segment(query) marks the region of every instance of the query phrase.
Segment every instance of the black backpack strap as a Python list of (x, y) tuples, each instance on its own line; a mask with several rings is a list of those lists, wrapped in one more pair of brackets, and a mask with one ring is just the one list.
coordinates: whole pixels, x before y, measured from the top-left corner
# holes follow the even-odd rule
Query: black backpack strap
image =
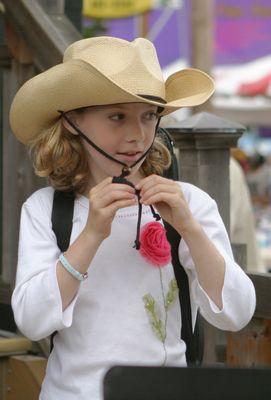
[(166, 231), (167, 238), (171, 245), (172, 261), (175, 277), (176, 278), (179, 290), (179, 298), (181, 310), (182, 327), (181, 328), (181, 337), (186, 344), (186, 357), (188, 365), (193, 364), (201, 364), (203, 353), (203, 344), (201, 340), (203, 336), (199, 340), (199, 335), (202, 331), (199, 326), (200, 318), (195, 327), (195, 332), (193, 332), (192, 325), (192, 318), (189, 283), (188, 278), (185, 270), (179, 260), (178, 248), (181, 238), (177, 231), (169, 224), (163, 220)]
[(72, 192), (55, 191), (54, 194), (53, 204), (52, 211), (52, 229), (56, 236), (59, 249), (63, 252), (69, 247), (70, 239), (73, 223), (73, 217), (75, 194)]
[[(72, 192), (67, 192), (59, 191), (55, 190), (53, 200), (52, 213), (51, 217), (52, 225), (52, 229), (55, 234), (57, 240), (57, 244), (62, 253), (69, 248), (70, 239), (73, 223), (74, 204), (75, 198), (75, 194)], [(57, 332), (56, 330), (50, 337), (50, 353), (54, 347), (53, 340)]]
[[(182, 323), (181, 338), (185, 341), (187, 348), (186, 355), (188, 364), (200, 364), (203, 358), (204, 344), (204, 337), (203, 322), (200, 313), (197, 313), (196, 322), (193, 332), (192, 323), (191, 309), (189, 284), (187, 275), (183, 267), (180, 263), (178, 253), (178, 249), (181, 238), (174, 228), (165, 221), (163, 221), (167, 232), (167, 238), (171, 245), (172, 257), (172, 262), (176, 279), (178, 284), (182, 318)], [(179, 173), (178, 162), (174, 150), (174, 142), (167, 130), (163, 128), (159, 127), (157, 134), (158, 136), (163, 142), (170, 152), (172, 161), (170, 167), (163, 174), (164, 177), (178, 181), (179, 179)]]
[(159, 127), (158, 132), (157, 130), (157, 135), (162, 141), (169, 151), (171, 156), (171, 163), (170, 167), (166, 170), (164, 171), (163, 176), (169, 179), (172, 179), (177, 181), (179, 180), (178, 163), (174, 150), (174, 142), (170, 135), (167, 131), (166, 129)]

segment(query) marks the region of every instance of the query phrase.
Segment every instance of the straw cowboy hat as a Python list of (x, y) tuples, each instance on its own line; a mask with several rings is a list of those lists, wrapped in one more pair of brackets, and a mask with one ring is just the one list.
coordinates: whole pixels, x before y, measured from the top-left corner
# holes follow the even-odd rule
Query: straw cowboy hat
[(171, 75), (165, 83), (154, 46), (151, 42), (143, 38), (139, 38), (131, 42), (117, 38), (107, 37), (97, 37), (79, 40), (68, 47), (64, 54), (63, 62), (37, 75), (25, 83), (18, 91), (13, 101), (10, 112), (10, 121), (13, 132), (21, 142), (28, 143), (43, 130), (53, 125), (60, 117), (59, 110), (66, 112), (77, 108), (89, 106), (123, 103), (138, 102), (153, 104), (164, 108), (160, 115), (165, 115), (182, 107), (195, 106), (203, 103), (211, 96), (214, 90), (213, 80), (204, 72), (190, 68), (179, 71)]

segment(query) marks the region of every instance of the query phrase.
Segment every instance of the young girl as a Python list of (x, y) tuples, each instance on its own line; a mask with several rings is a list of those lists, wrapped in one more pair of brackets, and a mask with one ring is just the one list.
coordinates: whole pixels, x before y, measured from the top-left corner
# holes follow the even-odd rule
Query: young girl
[[(15, 317), (19, 330), (32, 340), (40, 340), (57, 331), (40, 396), (41, 400), (97, 400), (102, 398), (101, 390), (104, 373), (113, 364), (178, 365), (186, 365), (185, 344), (180, 338), (181, 315), (176, 282), (170, 256), (170, 247), (165, 237), (162, 220), (154, 221), (153, 214), (160, 214), (182, 237), (179, 247), (179, 258), (189, 277), (193, 322), (198, 308), (205, 319), (220, 329), (237, 330), (245, 326), (252, 317), (255, 306), (255, 295), (252, 283), (239, 266), (234, 262), (228, 237), (215, 203), (207, 194), (190, 184), (171, 181), (161, 176), (170, 161), (166, 148), (154, 137), (160, 117), (184, 106), (195, 106), (207, 100), (214, 91), (213, 82), (205, 73), (190, 68), (175, 73), (164, 82), (154, 47), (148, 40), (140, 38), (132, 42), (110, 37), (97, 37), (76, 42), (67, 49), (62, 63), (34, 77), (19, 90), (12, 104), (10, 118), (12, 128), (18, 139), (32, 148), (36, 173), (49, 179), (50, 186), (35, 192), (22, 207), (17, 277), (12, 302)], [(52, 228), (51, 218), (54, 189), (62, 191), (73, 191), (76, 195), (70, 247), (61, 255)]]

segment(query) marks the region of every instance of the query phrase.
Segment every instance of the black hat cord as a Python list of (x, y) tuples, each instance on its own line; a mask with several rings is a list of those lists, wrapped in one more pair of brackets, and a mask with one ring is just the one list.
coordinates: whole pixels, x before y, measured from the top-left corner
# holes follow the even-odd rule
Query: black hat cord
[[(154, 142), (155, 136), (151, 145), (143, 155), (134, 163), (130, 167), (125, 163), (115, 158), (108, 154), (103, 150), (99, 147), (82, 132), (67, 116), (63, 111), (60, 110), (58, 111), (61, 115), (78, 134), (84, 140), (96, 150), (101, 154), (107, 158), (123, 166), (121, 174), (112, 178), (112, 183), (117, 183), (126, 184), (134, 188), (134, 184), (125, 178), (130, 174), (133, 167), (141, 161), (147, 155), (151, 148)], [(140, 231), (142, 215), (142, 205), (139, 200), (140, 200), (140, 191), (136, 190), (135, 193), (138, 199), (138, 216), (135, 242), (133, 247), (138, 250), (140, 249)], [(158, 221), (161, 219), (160, 214), (156, 213), (152, 205), (150, 205), (151, 212), (156, 221)], [(159, 117), (155, 129), (155, 134), (156, 134), (160, 121)]]

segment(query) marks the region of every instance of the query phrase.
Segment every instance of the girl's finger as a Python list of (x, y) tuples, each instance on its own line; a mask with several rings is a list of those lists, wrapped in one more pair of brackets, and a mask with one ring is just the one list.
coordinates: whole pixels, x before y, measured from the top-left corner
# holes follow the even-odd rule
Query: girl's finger
[(137, 203), (137, 199), (135, 197), (134, 199), (130, 199), (120, 200), (116, 201), (108, 206), (107, 208), (109, 212), (110, 212), (113, 217), (117, 211), (122, 208), (129, 207), (134, 205)]
[(170, 185), (166, 183), (159, 183), (161, 184), (151, 186), (146, 189), (142, 189), (140, 193), (140, 195), (143, 200), (143, 201), (148, 199), (149, 197), (154, 195), (154, 194), (162, 192), (165, 193), (175, 193), (179, 195), (180, 195), (181, 191), (180, 192), (180, 187), (177, 185), (176, 184)]
[(134, 193), (132, 193), (129, 191), (124, 190), (117, 188), (115, 188), (110, 190), (104, 191), (90, 197), (90, 201), (92, 205), (93, 206), (97, 205), (99, 207), (97, 208), (102, 208), (106, 207), (112, 203), (113, 203), (119, 200), (126, 200), (124, 199), (131, 200), (135, 200), (137, 199)]
[(154, 204), (161, 202), (167, 203), (169, 206), (176, 207), (179, 203), (180, 205), (181, 198), (179, 194), (166, 192), (159, 192), (157, 193), (152, 194), (154, 195), (149, 196), (146, 198), (140, 198), (140, 202), (143, 204), (147, 205)]
[(96, 194), (103, 193), (106, 191), (113, 190), (117, 189), (132, 193), (135, 193), (135, 188), (131, 187), (130, 185), (124, 184), (112, 183), (112, 178), (106, 178), (106, 179), (97, 185), (92, 189), (90, 190), (90, 194), (92, 193)]
[(174, 183), (176, 182), (166, 178), (156, 175), (151, 175), (147, 177), (142, 179), (139, 183), (135, 185), (135, 188), (138, 190), (146, 189), (150, 186), (155, 185), (161, 183)]
[(102, 181), (95, 186), (90, 190), (90, 194), (92, 191), (93, 193), (97, 192), (101, 190), (105, 187), (109, 185), (111, 182), (112, 184), (112, 178), (110, 177), (108, 177)]

